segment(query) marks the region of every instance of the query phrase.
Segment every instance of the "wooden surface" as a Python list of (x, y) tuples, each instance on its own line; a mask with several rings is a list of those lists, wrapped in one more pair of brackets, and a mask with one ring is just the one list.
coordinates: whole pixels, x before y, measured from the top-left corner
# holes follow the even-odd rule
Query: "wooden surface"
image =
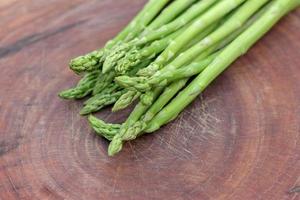
[[(239, 60), (228, 70), (174, 122), (152, 135), (148, 135), (126, 145), (122, 153), (115, 157), (109, 158), (106, 151), (108, 143), (94, 134), (87, 124), (87, 120), (78, 115), (82, 102), (66, 102), (57, 98), (57, 92), (74, 84), (79, 79), (66, 67), (71, 58), (97, 48), (119, 31), (144, 4), (145, 0), (47, 0), (0, 0), (0, 6), (0, 139), (0, 199), (71, 199), (77, 200), (110, 199), (115, 200), (134, 199), (163, 199), (232, 200), (290, 200), (300, 199), (300, 137), (300, 10), (295, 11), (285, 18), (245, 56)], [(109, 122), (120, 122), (127, 115), (123, 112), (112, 115), (108, 109), (98, 115)]]

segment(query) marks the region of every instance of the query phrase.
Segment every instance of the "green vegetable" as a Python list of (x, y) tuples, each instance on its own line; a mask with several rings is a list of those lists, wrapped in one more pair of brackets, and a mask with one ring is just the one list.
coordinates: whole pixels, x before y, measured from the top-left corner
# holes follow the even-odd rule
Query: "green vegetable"
[(106, 43), (105, 48), (94, 51), (83, 56), (81, 56), (71, 60), (70, 64), (70, 68), (77, 73), (80, 73), (86, 71), (92, 71), (97, 69), (101, 69), (103, 57), (114, 45), (123, 40), (127, 41), (134, 36), (142, 31), (144, 27), (148, 25), (153, 19), (162, 9), (170, 0), (150, 0), (145, 6), (143, 10), (133, 19), (129, 25), (114, 38)]
[(182, 79), (171, 84), (170, 86), (166, 87), (164, 91), (160, 96), (155, 102), (141, 119), (137, 121), (131, 126), (127, 129), (123, 136), (123, 141), (128, 141), (136, 139), (136, 137), (140, 135), (147, 127), (147, 125), (153, 118), (177, 93), (179, 91), (185, 86), (188, 80), (188, 78), (184, 79)]
[(114, 61), (116, 63), (112, 65), (115, 66), (115, 69), (118, 74), (124, 74), (133, 67), (139, 64), (145, 60), (150, 59), (154, 57), (159, 53), (163, 51), (173, 39), (183, 32), (183, 29), (179, 29), (181, 30), (177, 31), (170, 35), (162, 39), (158, 40), (143, 48), (133, 47), (130, 46), (130, 44), (123, 44), (124, 46), (124, 50), (126, 50), (123, 54), (124, 56), (119, 59)]
[(210, 25), (219, 20), (234, 9), (246, 1), (244, 0), (222, 0), (211, 8), (205, 13), (199, 17), (196, 21), (179, 36), (172, 42), (170, 44), (150, 66), (143, 70), (144, 74), (152, 75), (160, 69), (164, 67), (167, 62), (174, 58), (177, 53), (198, 34)]
[(141, 93), (134, 90), (130, 90), (128, 91), (120, 97), (116, 103), (115, 103), (113, 108), (112, 109), (113, 113), (114, 112), (124, 109), (134, 102), (134, 101), (140, 97)]
[(84, 75), (75, 87), (60, 93), (59, 96), (64, 99), (80, 99), (88, 96), (80, 113), (86, 115), (96, 112), (109, 105), (113, 105), (112, 111), (118, 111), (127, 107), (136, 101), (138, 103), (125, 121), (121, 124), (113, 124), (107, 123), (91, 115), (88, 118), (90, 125), (96, 133), (110, 141), (108, 152), (111, 156), (121, 151), (125, 142), (135, 139), (145, 133), (153, 132), (174, 119), (225, 70), (254, 44), (282, 17), (287, 13), (300, 5), (300, 0), (150, 0), (138, 15), (131, 21), (129, 25), (114, 38), (106, 43), (105, 47), (74, 59), (70, 62), (70, 67), (76, 74)]
[(80, 112), (81, 115), (85, 115), (98, 111), (107, 106), (115, 103), (126, 91), (127, 90), (119, 90), (121, 91), (116, 91), (109, 94), (99, 95), (93, 98), (93, 100), (89, 100), (89, 102), (84, 106)]
[(115, 72), (111, 71), (111, 72), (104, 74), (101, 73), (101, 74), (98, 78), (96, 83), (93, 89), (93, 95), (95, 95), (99, 93), (112, 83), (113, 80), (115, 76)]
[[(162, 26), (170, 21), (175, 17), (187, 7), (195, 1), (196, 0), (177, 0), (165, 9), (163, 11), (147, 28), (147, 26), (151, 21), (159, 12), (170, 0), (160, 0), (146, 13), (144, 17), (138, 24), (139, 24), (134, 30), (130, 32), (125, 41), (129, 41), (131, 40), (140, 33), (144, 31), (144, 32), (148, 32), (149, 30), (156, 29), (161, 26)], [(123, 46), (122, 43), (117, 45), (116, 45), (114, 49), (107, 55), (103, 64), (103, 70), (102, 68), (103, 73), (105, 73), (109, 71), (116, 66), (118, 60), (120, 60), (129, 50), (127, 46)], [(142, 35), (144, 34), (143, 32)]]
[(130, 88), (134, 87), (136, 89), (141, 92), (144, 92), (150, 90), (155, 86), (165, 86), (174, 81), (179, 79), (188, 78), (199, 73), (215, 58), (217, 54), (213, 54), (205, 59), (201, 57), (197, 59), (187, 66), (180, 69), (169, 71), (167, 71), (164, 73), (157, 74), (149, 79), (149, 78), (142, 77), (138, 77), (120, 76), (115, 78), (115, 82), (119, 85), (125, 88)]
[(75, 88), (73, 88), (63, 91), (60, 94), (59, 92), (59, 97), (63, 98), (64, 99), (80, 99), (87, 96), (87, 95), (91, 93), (96, 83), (97, 78), (101, 72), (98, 70), (86, 74), (79, 82)]
[(276, 0), (272, 2), (272, 6), (250, 27), (233, 41), (229, 46), (225, 48), (219, 56), (215, 59), (213, 63), (208, 66), (202, 73), (195, 78), (191, 84), (187, 87), (165, 108), (151, 121), (147, 129), (147, 132), (152, 132), (159, 129), (162, 125), (169, 121), (173, 119), (188, 105), (216, 78), (233, 62), (240, 56), (246, 53), (251, 46), (258, 40), (268, 31), (271, 29), (274, 24), (278, 22), (279, 19), (289, 11), (296, 6), (300, 5), (300, 0)]
[(117, 124), (110, 124), (106, 123), (103, 121), (91, 115), (90, 115), (88, 119), (91, 126), (96, 132), (99, 135), (105, 138), (110, 141), (114, 138), (114, 137), (119, 131), (121, 127), (121, 125)]
[(196, 3), (192, 6), (189, 9), (176, 19), (170, 23), (165, 25), (160, 28), (145, 35), (142, 35), (131, 42), (135, 45), (143, 45), (155, 40), (162, 38), (174, 32), (180, 28), (184, 26), (190, 22), (205, 11), (208, 8), (216, 2), (219, 0), (206, 0), (204, 1), (200, 1)]
[[(110, 144), (108, 149), (108, 153), (110, 156), (114, 155), (119, 152), (122, 148), (124, 140), (124, 138), (123, 138), (126, 134), (128, 128), (138, 121), (141, 116), (149, 109), (150, 105), (146, 105), (142, 102), (140, 102), (135, 108), (130, 115), (126, 121), (122, 126), (118, 134), (114, 136), (114, 137)], [(154, 92), (154, 99), (157, 98), (162, 91), (164, 89), (159, 87), (160, 88), (156, 88)]]

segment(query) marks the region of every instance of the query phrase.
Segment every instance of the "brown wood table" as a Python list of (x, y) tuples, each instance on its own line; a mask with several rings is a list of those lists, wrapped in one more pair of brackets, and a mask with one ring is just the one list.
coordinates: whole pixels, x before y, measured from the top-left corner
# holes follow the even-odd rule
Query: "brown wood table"
[[(144, 4), (146, 0), (71, 0), (0, 0), (0, 7), (0, 161), (0, 199), (70, 199), (74, 200), (111, 199), (183, 199), (212, 200), (269, 200), (300, 199), (300, 92), (300, 10), (295, 11), (286, 17), (246, 55), (240, 59), (216, 81), (174, 122), (166, 126), (156, 133), (142, 137), (125, 145), (124, 149), (118, 156), (111, 158), (107, 156), (108, 142), (94, 134), (88, 125), (86, 119), (78, 115), (82, 102), (62, 101), (56, 96), (59, 91), (72, 85), (79, 79), (67, 68), (68, 62), (71, 58), (100, 47), (120, 30)], [(98, 115), (109, 122), (121, 122), (128, 112), (113, 114), (107, 109)]]

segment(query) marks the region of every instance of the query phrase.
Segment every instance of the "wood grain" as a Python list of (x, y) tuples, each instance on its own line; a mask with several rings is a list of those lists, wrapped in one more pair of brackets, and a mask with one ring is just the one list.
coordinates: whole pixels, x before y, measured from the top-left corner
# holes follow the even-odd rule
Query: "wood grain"
[[(78, 80), (66, 66), (71, 58), (100, 47), (126, 24), (144, 4), (145, 0), (122, 0), (118, 1), (106, 0), (48, 0), (2, 0), (0, 4), (0, 134), (0, 199), (74, 199), (160, 199), (235, 200), (292, 200), (299, 199), (300, 173), (300, 86), (300, 10), (295, 11), (286, 17), (246, 55), (240, 59), (228, 70), (174, 122), (154, 134), (145, 136), (127, 144), (122, 153), (115, 157), (109, 158), (106, 151), (108, 143), (94, 134), (87, 124), (87, 120), (78, 115), (82, 102), (66, 102), (57, 98), (57, 92), (74, 84)], [(121, 121), (126, 116), (124, 112), (113, 114), (106, 110), (98, 115), (109, 122)]]

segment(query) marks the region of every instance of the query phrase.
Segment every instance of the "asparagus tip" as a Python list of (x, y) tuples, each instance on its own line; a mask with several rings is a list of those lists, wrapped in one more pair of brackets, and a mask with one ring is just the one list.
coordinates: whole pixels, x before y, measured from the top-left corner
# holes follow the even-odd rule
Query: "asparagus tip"
[(113, 156), (120, 152), (123, 146), (123, 142), (120, 136), (118, 135), (116, 135), (111, 142), (108, 148), (108, 154), (109, 156)]
[(83, 116), (86, 115), (87, 115), (91, 113), (90, 109), (86, 106), (81, 109), (79, 114)]

